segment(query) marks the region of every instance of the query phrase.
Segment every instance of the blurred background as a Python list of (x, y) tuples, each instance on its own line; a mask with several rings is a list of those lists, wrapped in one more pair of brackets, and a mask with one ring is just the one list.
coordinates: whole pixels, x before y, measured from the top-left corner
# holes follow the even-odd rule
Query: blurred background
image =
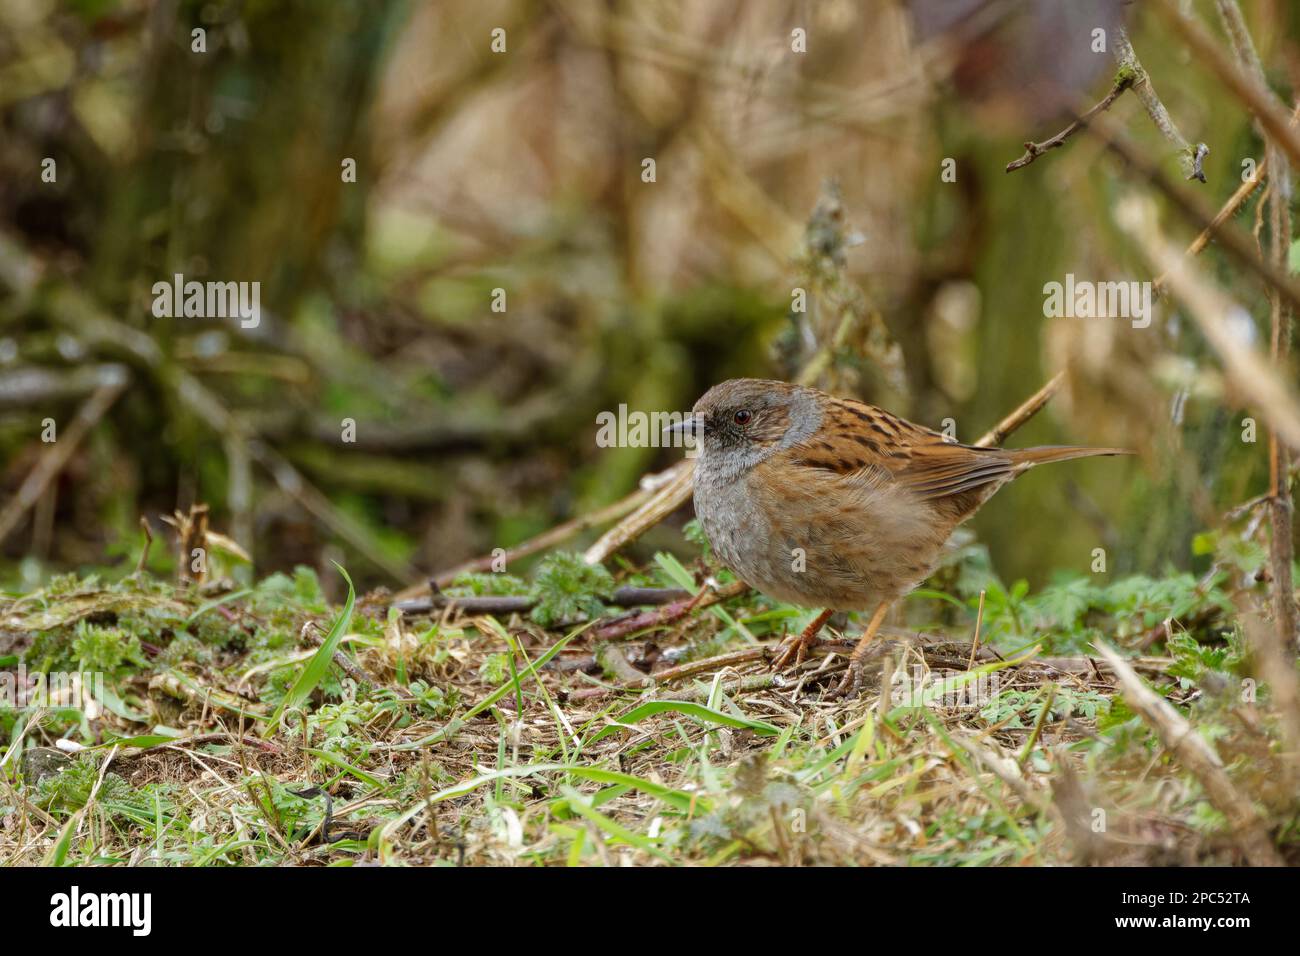
[[(1087, 573), (1094, 547), (1107, 547), (1111, 572), (1195, 567), (1192, 538), (1226, 508), (1267, 488), (1266, 442), (1242, 442), (1242, 410), (1194, 327), (1165, 301), (1147, 330), (1116, 319), (1045, 319), (1043, 285), (1071, 274), (1094, 281), (1153, 279), (1149, 264), (1113, 219), (1118, 200), (1137, 183), (1087, 134), (1010, 175), (1004, 167), (1112, 88), (1121, 23), (1183, 136), (1211, 147), (1196, 192), (1215, 210), (1242, 184), (1243, 160), (1264, 158), (1247, 113), (1144, 5), (1094, 0), (765, 1), (151, 2), (147, 0), (6, 0), (0, 8), (0, 585), (23, 590), (70, 568), (130, 572), (142, 547), (141, 516), (164, 538), (162, 516), (206, 502), (212, 524), (252, 558), (239, 575), (340, 560), (361, 585), (398, 588), (616, 501), (680, 458), (679, 449), (597, 447), (598, 412), (687, 410), (709, 385), (737, 374), (791, 379), (814, 363), (823, 388), (861, 397), (971, 442), (1064, 367), (1071, 384), (1010, 443), (1130, 444), (1142, 458), (1077, 462), (1033, 473), (993, 500), (972, 524), (1003, 578), (1042, 583), (1057, 569)], [(260, 281), (261, 321), (154, 317), (152, 285), (179, 273), (188, 280)], [(1293, 87), (1300, 7), (1263, 0), (1244, 8), (1270, 78)], [(1170, 179), (1182, 181), (1179, 155), (1127, 94), (1107, 115)], [(1267, 342), (1265, 294), (1212, 245), (1199, 262), (1251, 312)], [(629, 549), (631, 559), (677, 544), (690, 507)], [(1196, 231), (1164, 215), (1170, 238), (1184, 245)], [(168, 572), (175, 547), (154, 547), (150, 565)], [(793, 289), (806, 290), (807, 311), (792, 311)], [(1258, 196), (1238, 216), (1250, 230)]]

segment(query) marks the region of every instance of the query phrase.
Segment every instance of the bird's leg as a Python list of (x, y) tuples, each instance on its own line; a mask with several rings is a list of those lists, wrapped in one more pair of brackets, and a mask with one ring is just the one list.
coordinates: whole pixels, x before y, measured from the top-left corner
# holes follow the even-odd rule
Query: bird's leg
[(861, 674), (862, 660), (869, 645), (876, 635), (892, 602), (881, 602), (873, 614), (862, 636), (850, 656), (849, 665), (841, 681), (829, 695), (834, 698), (842, 697), (851, 692), (856, 692), (861, 682)]
[(783, 649), (772, 665), (773, 670), (780, 670), (792, 663), (796, 668), (806, 658), (809, 648), (814, 644), (821, 629), (834, 612), (834, 609), (825, 609), (796, 637), (786, 642)]

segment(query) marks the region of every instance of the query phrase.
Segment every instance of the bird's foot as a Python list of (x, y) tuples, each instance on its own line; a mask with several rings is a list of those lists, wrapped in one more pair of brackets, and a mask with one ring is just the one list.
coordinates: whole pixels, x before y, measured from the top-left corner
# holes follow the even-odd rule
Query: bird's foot
[(850, 697), (857, 697), (862, 690), (863, 682), (863, 661), (859, 659), (851, 659), (839, 683), (827, 693), (826, 698), (834, 700)]
[(772, 662), (771, 667), (772, 671), (781, 671), (789, 667), (798, 667), (806, 658), (811, 647), (817, 640), (816, 634), (808, 634), (806, 630), (798, 635), (793, 635), (778, 647), (778, 655)]
[(798, 667), (806, 658), (810, 649), (816, 642), (819, 631), (832, 614), (833, 609), (826, 609), (819, 614), (800, 634), (789, 639), (780, 646), (778, 656), (773, 660), (772, 667), (773, 671), (780, 671), (789, 666)]
[(847, 668), (841, 681), (828, 695), (830, 699), (837, 699), (850, 695), (857, 696), (862, 687), (865, 658), (867, 651), (878, 631), (890, 605), (889, 602), (882, 602), (876, 609), (863, 634), (850, 656)]

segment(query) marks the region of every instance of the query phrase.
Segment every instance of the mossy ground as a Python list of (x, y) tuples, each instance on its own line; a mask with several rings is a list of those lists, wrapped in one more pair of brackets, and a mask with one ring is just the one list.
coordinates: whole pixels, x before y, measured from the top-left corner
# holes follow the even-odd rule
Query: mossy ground
[[(1278, 724), (1266, 685), (1250, 694), (1251, 662), (1235, 620), (1232, 596), (1261, 591), (1262, 552), (1235, 539), (1204, 539), (1205, 573), (1150, 577), (1069, 576), (1036, 593), (998, 581), (981, 549), (968, 546), (884, 629), (865, 690), (852, 700), (827, 699), (860, 623), (834, 619), (819, 653), (792, 674), (774, 677), (766, 668), (771, 646), (812, 614), (747, 593), (604, 646), (592, 637), (617, 612), (602, 601), (615, 583), (679, 588), (721, 574), (705, 553), (689, 567), (664, 554), (649, 568), (608, 573), (553, 554), (532, 577), (484, 576), (463, 579), (449, 594), (519, 594), (538, 601), (529, 614), (472, 617), (451, 610), (404, 618), (381, 592), (360, 597), (350, 615), (328, 604), (312, 571), (272, 575), (251, 588), (178, 586), (147, 576), (59, 578), (42, 590), (0, 601), (0, 662), (10, 669), (101, 672), (104, 689), (94, 701), (0, 702), (0, 858), (10, 863), (243, 865), (385, 863), (434, 864), (1227, 864), (1243, 862), (1236, 839), (1197, 781), (1116, 694), (1112, 675), (1087, 652), (1098, 637), (1129, 654), (1140, 673), (1212, 743), (1236, 785), (1266, 820), (1283, 859), (1300, 862), (1295, 793), (1285, 788)], [(678, 679), (637, 679), (693, 661), (704, 662)], [(981, 646), (971, 654), (977, 617)]]

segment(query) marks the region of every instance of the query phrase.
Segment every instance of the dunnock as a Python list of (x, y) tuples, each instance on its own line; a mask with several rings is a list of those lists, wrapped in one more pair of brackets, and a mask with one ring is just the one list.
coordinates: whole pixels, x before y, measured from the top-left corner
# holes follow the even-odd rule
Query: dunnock
[(1006, 483), (1036, 464), (1088, 456), (1130, 454), (1124, 449), (1051, 446), (1012, 450), (965, 445), (874, 406), (779, 381), (736, 378), (714, 386), (698, 401), (682, 428), (694, 431), (700, 447), (694, 475), (694, 502), (697, 516), (717, 556), (745, 582), (775, 599), (824, 610), (802, 633), (787, 644), (774, 666), (801, 663), (822, 625), (836, 609), (874, 611), (836, 695), (858, 684), (861, 659), (891, 604), (930, 576), (952, 531)]

